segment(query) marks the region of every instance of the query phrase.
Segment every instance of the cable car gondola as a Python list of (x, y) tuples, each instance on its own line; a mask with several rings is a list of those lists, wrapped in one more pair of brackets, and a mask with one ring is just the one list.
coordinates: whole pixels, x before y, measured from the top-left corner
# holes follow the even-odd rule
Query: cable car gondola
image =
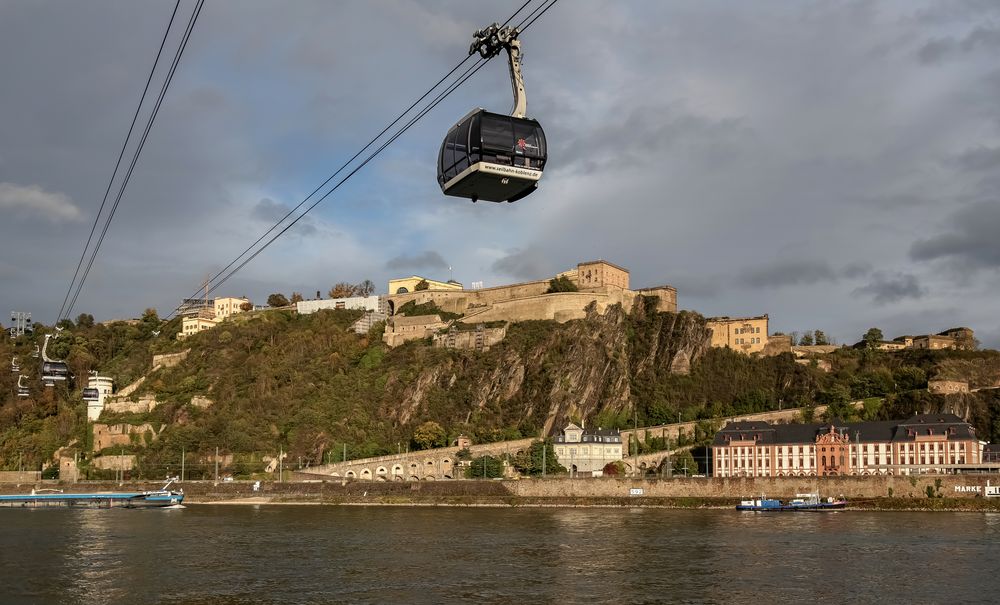
[(480, 108), (472, 111), (448, 131), (439, 154), (439, 184), (446, 195), (496, 202), (514, 202), (532, 193), (542, 175), (546, 159), (546, 143), (544, 133), (537, 121), (492, 113)]
[(29, 387), (21, 382), (27, 377), (23, 374), (18, 376), (17, 391), (17, 397), (24, 398), (31, 396), (30, 395)]
[(42, 365), (42, 379), (48, 387), (50, 382), (65, 381), (71, 377), (70, 371), (66, 363), (59, 361), (45, 361)]
[(99, 392), (97, 388), (87, 387), (82, 390), (82, 399), (88, 402), (95, 401), (99, 401), (100, 397)]
[(51, 359), (47, 356), (47, 344), (52, 335), (46, 334), (41, 352), (42, 360), (43, 358), (41, 377), (43, 384), (47, 387), (55, 386), (55, 382), (69, 381), (72, 377), (68, 365), (63, 361)]
[(514, 202), (530, 194), (536, 189), (547, 159), (547, 147), (543, 129), (537, 120), (526, 118), (526, 96), (521, 72), (519, 30), (513, 27), (501, 27), (496, 23), (475, 33), (470, 55), (476, 52), (487, 59), (497, 55), (502, 50), (507, 50), (515, 105), (511, 116), (490, 112), (477, 107), (449, 129), (441, 147), (438, 160), (438, 182), (445, 195), (467, 198), (473, 201)]
[(18, 360), (16, 356), (12, 356), (11, 367), (11, 372), (14, 373), (19, 373), (20, 369), (20, 364), (19, 366)]

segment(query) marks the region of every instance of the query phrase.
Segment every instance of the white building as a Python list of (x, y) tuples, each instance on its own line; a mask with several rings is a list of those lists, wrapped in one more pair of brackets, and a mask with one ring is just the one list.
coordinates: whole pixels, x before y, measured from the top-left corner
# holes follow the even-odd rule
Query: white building
[(97, 400), (91, 399), (87, 401), (87, 415), (89, 421), (96, 421), (103, 410), (106, 398), (112, 394), (113, 390), (113, 378), (105, 376), (93, 375), (89, 378), (87, 389), (96, 389), (97, 393)]
[(336, 309), (359, 310), (378, 312), (384, 312), (384, 303), (381, 296), (368, 296), (366, 297), (351, 297), (330, 299), (308, 300), (300, 301), (296, 303), (296, 309), (299, 314), (310, 314), (325, 309)]
[(620, 431), (611, 429), (586, 430), (572, 422), (563, 429), (563, 435), (556, 436), (554, 442), (555, 453), (560, 463), (570, 471), (571, 475), (583, 474), (589, 476), (603, 476), (603, 468), (609, 463), (622, 460), (623, 451)]

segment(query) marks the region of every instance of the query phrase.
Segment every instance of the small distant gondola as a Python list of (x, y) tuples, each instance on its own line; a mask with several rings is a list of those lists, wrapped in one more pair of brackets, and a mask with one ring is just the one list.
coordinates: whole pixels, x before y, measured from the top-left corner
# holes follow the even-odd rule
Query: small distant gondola
[(473, 201), (514, 202), (534, 192), (548, 159), (545, 135), (538, 121), (526, 117), (526, 96), (521, 69), (520, 41), (516, 38), (521, 31), (513, 27), (501, 27), (496, 23), (475, 33), (470, 55), (477, 52), (484, 58), (489, 59), (506, 50), (508, 54), (510, 74), (514, 98), (514, 109), (510, 116), (487, 111), (481, 108), (474, 109), (450, 128), (441, 146), (438, 161), (438, 183), (445, 195), (467, 198)]
[(97, 388), (88, 387), (83, 389), (82, 394), (83, 400), (88, 402), (95, 401), (99, 401), (100, 397), (99, 392)]
[(66, 363), (58, 361), (45, 361), (42, 365), (42, 379), (44, 383), (63, 381), (68, 380), (71, 376), (70, 371)]
[(62, 382), (71, 380), (72, 378), (68, 365), (63, 361), (49, 358), (47, 354), (47, 346), (52, 334), (46, 334), (41, 353), (42, 358), (41, 379), (43, 383), (46, 387), (53, 387), (56, 382)]
[(26, 376), (22, 374), (18, 376), (17, 391), (17, 396), (20, 398), (26, 398), (30, 396), (30, 391), (27, 385), (23, 384), (24, 379), (25, 380)]

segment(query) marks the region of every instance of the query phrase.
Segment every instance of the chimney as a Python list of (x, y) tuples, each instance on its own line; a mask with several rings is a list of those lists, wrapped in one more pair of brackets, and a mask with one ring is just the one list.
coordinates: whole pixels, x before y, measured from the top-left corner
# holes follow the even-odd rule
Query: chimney
[(317, 300), (321, 299), (321, 291), (316, 291), (316, 298)]

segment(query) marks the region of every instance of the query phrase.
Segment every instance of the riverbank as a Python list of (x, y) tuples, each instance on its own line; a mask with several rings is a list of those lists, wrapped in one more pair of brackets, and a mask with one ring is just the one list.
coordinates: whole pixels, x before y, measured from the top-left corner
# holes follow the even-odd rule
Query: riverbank
[[(720, 482), (714, 495), (709, 488), (715, 482), (707, 479), (652, 481), (633, 481), (621, 479), (550, 479), (513, 481), (383, 482), (342, 481), (277, 482), (235, 482), (187, 481), (173, 486), (184, 490), (186, 505), (301, 505), (362, 506), (465, 507), (566, 507), (708, 509), (733, 509), (740, 499), (762, 491), (749, 485), (741, 486), (740, 497), (724, 494), (740, 488)], [(988, 498), (962, 493), (965, 497), (944, 497), (949, 493), (939, 486), (930, 496), (915, 490), (905, 495), (879, 496), (843, 494), (849, 501), (849, 510), (888, 511), (965, 511), (1000, 512), (1000, 498)], [(35, 487), (57, 488), (69, 492), (89, 492), (158, 489), (163, 483), (141, 482), (83, 482), (75, 484), (44, 483), (44, 484), (0, 484), (0, 493), (25, 493)], [(826, 482), (812, 480), (809, 484), (777, 486), (762, 492), (772, 497), (788, 498), (797, 493), (814, 491), (824, 495), (842, 495)], [(710, 495), (688, 496), (669, 494), (681, 490), (685, 482), (695, 484)]]

